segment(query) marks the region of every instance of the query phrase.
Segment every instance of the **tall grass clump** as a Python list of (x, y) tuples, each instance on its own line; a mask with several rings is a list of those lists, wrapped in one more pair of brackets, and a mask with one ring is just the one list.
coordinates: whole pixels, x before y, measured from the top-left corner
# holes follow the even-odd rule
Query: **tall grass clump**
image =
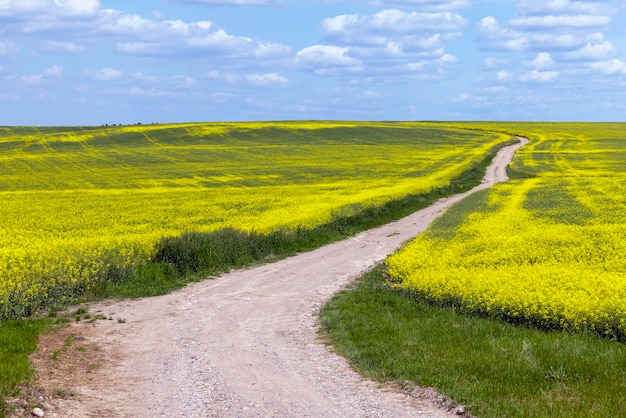
[(29, 361), (29, 355), (35, 351), (37, 347), (37, 341), (39, 334), (46, 326), (46, 322), (42, 320), (15, 320), (0, 322), (0, 417), (4, 416), (9, 413), (8, 406), (5, 401), (6, 397), (19, 395), (18, 385), (33, 378), (33, 371), (30, 366)]

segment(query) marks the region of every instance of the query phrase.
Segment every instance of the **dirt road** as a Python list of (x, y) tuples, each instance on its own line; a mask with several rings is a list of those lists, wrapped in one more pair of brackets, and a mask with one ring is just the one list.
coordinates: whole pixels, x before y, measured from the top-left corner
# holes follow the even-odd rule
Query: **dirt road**
[[(151, 416), (174, 417), (369, 417), (446, 416), (453, 414), (426, 397), (413, 397), (363, 379), (350, 369), (346, 361), (334, 353), (317, 338), (317, 311), (331, 296), (359, 275), (394, 252), (404, 242), (425, 230), (432, 221), (451, 205), (473, 192), (507, 179), (505, 169), (517, 148), (528, 141), (522, 138), (520, 143), (503, 149), (494, 160), (482, 184), (469, 192), (444, 199), (425, 209), (394, 223), (362, 233), (355, 237), (274, 263), (232, 273), (216, 279), (194, 284), (169, 295), (132, 301), (106, 302), (92, 305), (91, 311), (116, 319), (72, 326), (62, 332), (73, 334), (80, 349), (66, 358), (77, 360), (73, 367), (62, 373), (63, 366), (36, 361), (41, 382), (47, 392), (65, 395), (66, 399), (52, 399), (46, 416), (67, 417), (128, 417)], [(50, 357), (49, 352), (39, 354), (39, 360)], [(81, 355), (91, 355), (90, 360), (78, 360)]]

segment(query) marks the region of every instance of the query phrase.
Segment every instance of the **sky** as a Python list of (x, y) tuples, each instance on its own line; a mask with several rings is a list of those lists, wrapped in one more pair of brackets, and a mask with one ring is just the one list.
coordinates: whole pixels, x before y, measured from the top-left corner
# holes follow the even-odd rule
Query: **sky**
[(411, 120), (623, 121), (626, 114), (626, 3), (615, 0), (205, 0), (0, 0), (0, 125), (88, 125), (214, 121), (283, 120), (300, 119)]

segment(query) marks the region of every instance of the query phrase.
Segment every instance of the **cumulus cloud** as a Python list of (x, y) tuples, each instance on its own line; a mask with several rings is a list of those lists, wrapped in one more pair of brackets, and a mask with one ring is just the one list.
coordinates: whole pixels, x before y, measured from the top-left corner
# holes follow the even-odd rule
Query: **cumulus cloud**
[[(485, 50), (511, 51), (506, 59), (489, 58), (485, 61), (484, 74), (477, 81), (476, 94), (458, 98), (468, 104), (477, 104), (476, 98), (485, 92), (493, 94), (495, 103), (499, 95), (503, 99), (514, 94), (516, 99), (526, 94), (530, 101), (538, 101), (537, 97), (559, 101), (570, 91), (578, 91), (577, 86), (585, 86), (584, 90), (593, 90), (592, 83), (600, 83), (603, 87), (609, 79), (626, 74), (626, 63), (616, 58), (617, 48), (602, 32), (611, 30), (611, 22), (616, 13), (610, 5), (615, 2), (556, 0), (537, 1), (533, 0), (521, 0), (516, 2), (515, 13), (512, 18), (487, 16), (479, 21), (477, 27), (477, 40), (480, 47)], [(554, 93), (553, 89), (558, 89), (558, 94)]]
[(605, 37), (600, 33), (590, 34), (587, 38), (586, 44), (577, 50), (562, 54), (563, 59), (574, 60), (602, 60), (613, 57), (617, 54), (617, 50), (613, 44), (603, 38)]
[(10, 41), (4, 41), (0, 40), (0, 57), (4, 56), (8, 56), (12, 54), (18, 50), (19, 49), (17, 45), (14, 42)]
[(498, 81), (505, 81), (509, 80), (513, 78), (513, 74), (512, 73), (505, 70), (501, 70), (496, 73), (496, 77)]
[[(88, 0), (24, 1), (0, 1), (0, 18), (9, 19), (5, 31), (9, 33), (46, 37), (41, 41), (39, 49), (43, 52), (81, 53), (86, 49), (81, 44), (101, 42), (115, 42), (117, 53), (146, 57), (160, 57), (183, 56), (204, 59), (214, 56), (257, 59), (274, 59), (280, 57), (284, 58), (292, 54), (291, 48), (285, 45), (228, 33), (213, 22), (203, 20), (188, 22), (179, 19), (169, 20), (156, 17), (149, 18), (113, 9), (101, 9), (99, 1)], [(55, 33), (58, 39), (52, 40), (48, 39), (51, 32)], [(77, 38), (84, 42), (77, 43)]]
[(372, 15), (342, 15), (325, 19), (322, 24), (326, 39), (342, 44), (381, 46), (386, 46), (393, 42), (401, 48), (412, 49), (416, 47), (427, 48), (441, 45), (442, 33), (458, 32), (467, 22), (461, 15), (454, 13), (427, 13), (405, 12), (395, 9), (386, 9)]
[(247, 81), (255, 85), (268, 87), (269, 86), (281, 86), (285, 85), (289, 83), (289, 79), (283, 76), (276, 73), (266, 73), (264, 74), (251, 74), (246, 76)]
[(284, 4), (286, 2), (283, 0), (173, 0), (174, 3), (187, 4), (191, 4), (213, 6), (225, 5), (242, 6), (276, 6)]
[(39, 50), (46, 53), (57, 54), (57, 53), (68, 54), (78, 54), (82, 53), (86, 51), (85, 47), (74, 42), (67, 41), (63, 41), (45, 40), (40, 45)]
[(532, 61), (525, 61), (525, 65), (533, 69), (540, 70), (550, 67), (555, 64), (549, 53), (541, 52), (543, 53), (538, 53)]
[(63, 68), (54, 64), (53, 66), (44, 71), (42, 74), (28, 75), (21, 76), (20, 78), (23, 84), (30, 86), (38, 86), (52, 80), (61, 78), (63, 75)]
[(492, 16), (488, 16), (478, 21), (477, 30), (479, 43), (485, 48), (490, 49), (519, 50), (529, 47), (530, 41), (528, 36), (519, 31), (514, 30), (504, 27), (502, 27), (496, 18)]
[(228, 83), (234, 83), (240, 80), (240, 76), (236, 74), (228, 72), (224, 73), (221, 72), (216, 70), (209, 71), (206, 75), (208, 79), (215, 80), (219, 80), (224, 81)]
[(578, 15), (548, 15), (546, 16), (529, 16), (512, 19), (509, 23), (514, 27), (531, 28), (583, 28), (604, 26), (611, 22), (610, 16)]
[[(299, 68), (311, 70), (318, 73), (364, 71), (369, 74), (413, 73), (429, 69), (435, 74), (457, 62), (457, 57), (446, 53), (445, 47), (446, 43), (459, 37), (468, 20), (459, 14), (451, 12), (408, 12), (397, 9), (385, 9), (373, 14), (345, 14), (327, 18), (322, 21), (323, 38), (327, 45), (315, 45), (298, 51), (296, 63)], [(434, 1), (416, 1), (409, 4), (420, 5), (433, 5)]]
[(626, 75), (626, 63), (618, 59), (612, 59), (612, 60), (593, 62), (589, 64), (590, 68), (600, 73), (607, 75)]
[(100, 27), (101, 31), (119, 36), (123, 35), (124, 41), (118, 43), (118, 51), (124, 54), (157, 57), (161, 56), (194, 55), (202, 54), (239, 57), (263, 57), (268, 58), (288, 55), (292, 51), (287, 45), (256, 40), (248, 37), (231, 35), (224, 30), (215, 26), (212, 22), (204, 21), (187, 23), (179, 20), (167, 21), (156, 21), (131, 15), (124, 15)]
[[(595, 56), (601, 51), (608, 53), (609, 44), (599, 45), (603, 41), (595, 42), (586, 38), (601, 30), (608, 28), (616, 11), (611, 5), (612, 1), (602, 2), (595, 0), (548, 0), (544, 1), (526, 0), (519, 0), (516, 6), (516, 15), (507, 21), (498, 22), (493, 16), (484, 17), (478, 25), (479, 41), (482, 47), (488, 49), (519, 50), (558, 50), (570, 52), (584, 48), (589, 43), (587, 49), (579, 54), (581, 60), (585, 56)], [(575, 59), (573, 55), (570, 59)]]
[(295, 62), (298, 67), (304, 69), (312, 70), (317, 73), (323, 74), (336, 71), (347, 71), (351, 72), (360, 71), (364, 68), (362, 61), (349, 55), (349, 48), (329, 45), (314, 45), (303, 49), (297, 52)]
[(597, 15), (614, 13), (611, 8), (607, 3), (609, 2), (593, 1), (549, 0), (545, 1), (527, 0), (520, 0), (518, 5), (520, 12), (527, 14), (586, 14)]
[(34, 1), (16, 0), (3, 0), (0, 4), (0, 17), (9, 18), (20, 20), (40, 15), (57, 15), (69, 17), (85, 17), (94, 15), (100, 10), (101, 5), (99, 0), (38, 0)]
[(142, 98), (156, 99), (163, 98), (171, 99), (183, 97), (184, 95), (182, 92), (159, 89), (155, 88), (147, 88), (133, 87), (130, 89), (130, 93), (133, 97)]
[(318, 0), (319, 2), (328, 3), (368, 3), (377, 7), (387, 7), (391, 5), (398, 6), (407, 6), (417, 8), (424, 11), (450, 11), (463, 9), (471, 6), (470, 0), (372, 0), (368, 2), (363, 0)]
[(48, 69), (44, 72), (43, 76), (47, 78), (59, 78), (63, 76), (63, 68), (59, 66), (55, 65)]
[(123, 74), (122, 71), (108, 67), (107, 67), (96, 70), (89, 70), (85, 71), (84, 75), (90, 79), (96, 81), (110, 81), (115, 80), (121, 78)]
[(520, 80), (525, 82), (546, 83), (554, 81), (559, 75), (559, 72), (555, 71), (547, 71), (531, 70), (526, 73), (520, 77)]
[(192, 87), (196, 85), (197, 83), (196, 79), (192, 77), (184, 75), (178, 75), (173, 77), (173, 81), (176, 86), (186, 88)]

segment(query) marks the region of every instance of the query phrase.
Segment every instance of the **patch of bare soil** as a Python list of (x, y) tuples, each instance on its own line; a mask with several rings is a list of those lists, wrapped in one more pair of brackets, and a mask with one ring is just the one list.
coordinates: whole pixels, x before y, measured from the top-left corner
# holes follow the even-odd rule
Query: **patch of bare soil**
[(472, 192), (506, 179), (506, 167), (520, 144), (503, 149), (494, 160), (481, 185), (467, 193), (446, 198), (404, 219), (339, 242), (271, 264), (233, 272), (216, 279), (193, 284), (169, 295), (132, 301), (107, 301), (90, 305), (90, 311), (103, 317), (119, 319), (76, 324), (40, 338), (39, 350), (32, 358), (38, 377), (33, 398), (48, 407), (45, 417), (126, 417), (149, 416), (176, 417), (394, 417), (417, 416), (442, 417), (460, 413), (431, 389), (415, 387), (409, 384), (381, 385), (363, 378), (352, 370), (345, 359), (335, 354), (318, 336), (317, 312), (331, 296), (422, 231), (447, 208)]

